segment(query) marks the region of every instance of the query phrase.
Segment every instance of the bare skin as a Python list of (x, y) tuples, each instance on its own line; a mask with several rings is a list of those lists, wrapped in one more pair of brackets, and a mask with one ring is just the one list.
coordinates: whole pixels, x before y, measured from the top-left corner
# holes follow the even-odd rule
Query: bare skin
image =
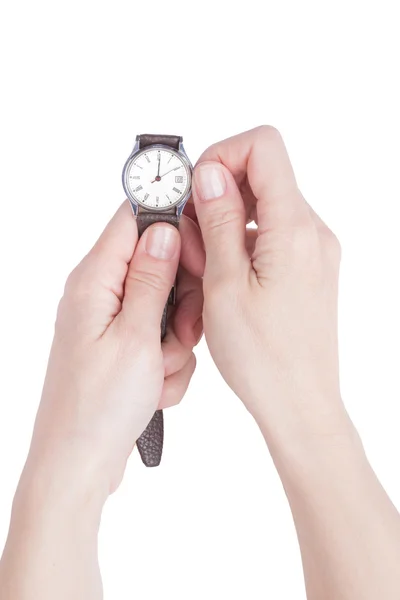
[[(4, 600), (60, 599), (101, 600), (102, 590), (97, 560), (97, 534), (103, 504), (121, 481), (128, 456), (155, 409), (178, 403), (184, 394), (195, 366), (192, 350), (202, 332), (201, 313), (210, 353), (225, 380), (258, 422), (283, 483), (294, 518), (301, 549), (308, 600), (393, 600), (400, 598), (400, 517), (369, 465), (360, 440), (342, 402), (339, 381), (337, 332), (337, 293), (341, 246), (334, 235), (308, 205), (298, 188), (283, 141), (275, 129), (264, 126), (212, 145), (197, 161), (193, 183), (193, 205), (188, 206), (181, 236), (171, 226), (153, 225), (137, 243), (137, 229), (126, 205), (122, 206), (94, 248), (70, 276), (60, 306), (45, 385), (28, 458), (15, 496), (9, 534), (0, 566), (0, 597)], [(166, 341), (160, 345), (158, 325), (178, 265), (181, 242), (184, 247), (180, 269), (181, 295)], [(246, 222), (255, 219), (258, 231), (246, 231)]]

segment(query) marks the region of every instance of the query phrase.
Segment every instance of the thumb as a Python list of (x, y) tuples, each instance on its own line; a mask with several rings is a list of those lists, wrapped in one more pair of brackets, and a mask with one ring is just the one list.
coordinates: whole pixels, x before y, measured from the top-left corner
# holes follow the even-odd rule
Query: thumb
[(178, 266), (180, 251), (180, 236), (176, 228), (166, 223), (159, 223), (151, 226), (145, 231), (138, 243), (129, 266), (125, 282), (125, 288), (121, 314), (127, 324), (134, 324), (135, 330), (144, 330), (147, 336), (154, 332), (160, 335), (160, 325), (164, 308), (175, 279)]
[(198, 164), (195, 168), (193, 176), (192, 191), (198, 221), (201, 229), (206, 251), (206, 263), (205, 276), (214, 280), (219, 280), (236, 275), (241, 269), (249, 269), (249, 260), (245, 245), (246, 217), (244, 203), (233, 176), (225, 166), (215, 161), (206, 161)]

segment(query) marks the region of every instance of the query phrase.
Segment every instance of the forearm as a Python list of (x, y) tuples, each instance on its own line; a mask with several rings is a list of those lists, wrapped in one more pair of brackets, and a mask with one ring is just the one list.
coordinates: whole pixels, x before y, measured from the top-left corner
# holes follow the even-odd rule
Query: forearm
[(53, 464), (55, 468), (45, 465), (25, 468), (14, 499), (10, 529), (0, 566), (0, 596), (2, 600), (67, 600), (102, 600), (102, 588), (97, 557), (97, 537), (102, 507), (106, 496), (104, 490), (92, 483), (89, 470), (85, 481), (80, 470), (76, 469), (76, 477), (70, 477), (74, 472), (74, 465)]
[[(283, 483), (293, 514), (302, 556), (307, 592), (309, 600), (355, 600), (374, 600), (381, 598), (397, 600), (400, 596), (400, 516), (377, 479), (366, 457), (358, 435), (343, 409), (341, 418), (338, 412), (332, 421), (324, 423), (321, 416), (312, 418), (302, 431), (296, 429), (295, 420), (278, 428), (269, 423), (261, 426)], [(319, 435), (317, 424), (319, 418)]]

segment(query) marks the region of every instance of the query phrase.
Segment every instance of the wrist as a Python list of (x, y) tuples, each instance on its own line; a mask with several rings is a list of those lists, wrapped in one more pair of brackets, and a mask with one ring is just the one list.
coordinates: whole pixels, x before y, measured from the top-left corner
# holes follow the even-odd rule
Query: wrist
[(82, 460), (81, 447), (75, 451), (72, 443), (68, 448), (59, 448), (52, 453), (31, 449), (20, 479), (14, 500), (13, 508), (16, 512), (21, 509), (28, 514), (44, 514), (50, 519), (61, 514), (64, 521), (79, 519), (86, 523), (88, 527), (97, 527), (100, 520), (102, 509), (109, 494), (108, 481), (102, 476), (100, 466), (89, 460)]
[[(99, 483), (87, 466), (80, 470), (65, 458), (53, 456), (54, 461), (30, 454), (21, 477), (14, 499), (10, 527), (0, 566), (1, 594), (5, 592), (7, 598), (24, 598), (28, 596), (34, 598), (61, 598), (92, 597), (95, 587), (99, 598), (101, 593), (100, 576), (98, 571), (97, 542), (102, 510), (107, 494), (106, 487)], [(87, 481), (82, 477), (86, 472)]]
[(335, 417), (326, 423), (318, 422), (318, 428), (308, 425), (302, 427), (300, 431), (293, 431), (290, 440), (285, 436), (276, 436), (265, 437), (276, 467), (287, 491), (291, 487), (305, 491), (314, 489), (327, 477), (337, 481), (341, 473), (348, 469), (360, 470), (361, 465), (368, 464), (364, 449), (358, 433), (346, 412), (339, 418)]
[(283, 464), (288, 466), (298, 464), (299, 459), (308, 460), (320, 452), (329, 451), (336, 448), (341, 448), (351, 451), (363, 453), (363, 448), (357, 432), (345, 408), (339, 393), (335, 392), (313, 393), (309, 391), (305, 394), (298, 391), (294, 393), (287, 390), (285, 393), (268, 394), (272, 402), (254, 403), (252, 413), (261, 430), (273, 458), (278, 465)]

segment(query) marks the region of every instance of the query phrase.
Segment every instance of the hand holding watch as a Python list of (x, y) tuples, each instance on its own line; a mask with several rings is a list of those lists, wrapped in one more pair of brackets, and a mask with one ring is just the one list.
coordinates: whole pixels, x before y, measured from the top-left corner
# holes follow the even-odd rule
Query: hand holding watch
[[(137, 220), (139, 238), (151, 224), (158, 222), (167, 222), (178, 228), (181, 215), (185, 205), (191, 194), (192, 166), (183, 146), (182, 137), (173, 135), (140, 134), (136, 138), (136, 143), (124, 167), (122, 176), (123, 186)], [(163, 446), (163, 415), (160, 409), (155, 414), (146, 429), (137, 441), (137, 446), (143, 462), (146, 466), (156, 466), (160, 463)], [(165, 338), (167, 322), (168, 305), (175, 303), (176, 289), (176, 283), (165, 307), (161, 323), (161, 339)]]

